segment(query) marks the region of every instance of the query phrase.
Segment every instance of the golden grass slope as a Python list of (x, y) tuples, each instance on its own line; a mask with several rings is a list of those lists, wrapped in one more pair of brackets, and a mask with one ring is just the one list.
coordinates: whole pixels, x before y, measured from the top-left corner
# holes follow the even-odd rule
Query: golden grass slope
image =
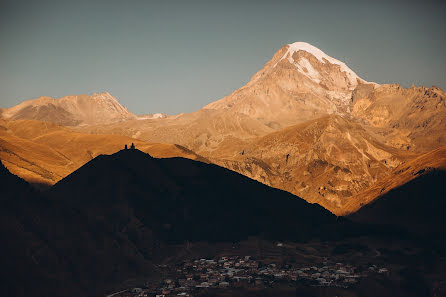
[(22, 120), (12, 121), (0, 120), (0, 158), (8, 169), (13, 173), (32, 183), (36, 183), (52, 185), (98, 155), (103, 154), (111, 154), (123, 148), (125, 144), (129, 145), (133, 142), (141, 150), (157, 158), (182, 157), (206, 162), (206, 159), (179, 145), (169, 144), (150, 143), (120, 135), (94, 135), (76, 132), (56, 124), (32, 120)]
[(150, 142), (163, 143), (175, 143), (185, 146), (199, 154), (205, 153), (216, 149), (223, 142), (230, 138), (236, 138), (240, 140), (253, 138), (265, 135), (274, 131), (271, 127), (266, 126), (259, 120), (240, 113), (235, 114), (227, 111), (201, 109), (196, 112), (161, 119), (131, 120), (115, 124), (80, 127), (75, 128), (81, 132), (100, 134), (109, 134), (124, 135)]

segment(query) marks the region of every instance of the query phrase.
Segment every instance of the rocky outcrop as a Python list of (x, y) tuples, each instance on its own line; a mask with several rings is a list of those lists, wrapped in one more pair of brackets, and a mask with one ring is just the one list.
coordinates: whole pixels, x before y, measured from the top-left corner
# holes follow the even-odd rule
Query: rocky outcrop
[(378, 134), (383, 142), (398, 149), (408, 150), (418, 152), (427, 152), (446, 144), (446, 95), (444, 91), (437, 87), (425, 88), (427, 87), (418, 87), (404, 88), (396, 84), (379, 86), (371, 92), (358, 94), (354, 99), (352, 116), (357, 119), (362, 121), (368, 126), (374, 128), (370, 130)]
[(381, 144), (374, 138), (359, 124), (339, 116), (332, 115), (290, 127), (243, 144), (235, 154), (229, 155), (227, 150), (221, 151), (217, 150), (212, 154), (217, 157), (211, 160), (216, 163), (262, 182), (271, 186), (286, 190), (310, 202), (319, 204), (334, 212), (342, 208), (355, 194), (368, 188), (376, 182), (386, 177), (392, 169), (413, 157), (414, 154), (399, 151), (391, 147)]

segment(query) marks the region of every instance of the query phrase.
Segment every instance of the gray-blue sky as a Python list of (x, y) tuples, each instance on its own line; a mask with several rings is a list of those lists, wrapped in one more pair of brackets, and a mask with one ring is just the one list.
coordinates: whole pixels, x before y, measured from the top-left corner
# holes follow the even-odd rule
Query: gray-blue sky
[(191, 112), (230, 93), (248, 82), (251, 76), (264, 65), (282, 45), (296, 41), (309, 42), (333, 57), (342, 60), (364, 79), (381, 83), (395, 82), (404, 85), (436, 85), (446, 89), (446, 23), (444, 15), (446, 6), (440, 1), (254, 1), (188, 1), (184, 0), (136, 1), (109, 0), (99, 1), (41, 1), (2, 0), (0, 6), (0, 107), (9, 107), (27, 99), (43, 96), (61, 97), (65, 95), (108, 91), (133, 112), (143, 114), (159, 112), (168, 113)]

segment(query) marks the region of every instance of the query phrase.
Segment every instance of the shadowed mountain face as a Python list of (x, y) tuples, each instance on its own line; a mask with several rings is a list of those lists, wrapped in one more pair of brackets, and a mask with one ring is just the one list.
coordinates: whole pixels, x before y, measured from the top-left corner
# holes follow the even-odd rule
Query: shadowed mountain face
[(345, 224), (320, 206), (310, 204), (286, 192), (271, 188), (231, 171), (217, 166), (180, 158), (156, 159), (138, 150), (124, 150), (112, 155), (100, 155), (59, 182), (47, 192), (40, 193), (34, 190), (24, 181), (8, 172), (4, 165), (0, 166), (1, 203), (0, 216), (0, 236), (7, 239), (7, 244), (0, 245), (0, 254), (2, 266), (0, 292), (2, 296), (98, 296), (113, 286), (128, 279), (153, 274), (152, 262), (162, 258), (166, 243), (189, 241), (216, 241), (237, 240), (253, 235), (274, 239), (288, 239), (303, 241), (312, 238), (330, 238), (341, 236)]
[(180, 158), (156, 159), (138, 150), (124, 150), (109, 156), (99, 156), (59, 182), (49, 192), (56, 197), (62, 197), (72, 208), (87, 212), (89, 217), (96, 219), (98, 210), (110, 220), (119, 224), (126, 224), (129, 215), (135, 216), (143, 225), (149, 227), (158, 237), (170, 242), (189, 240), (235, 240), (251, 235), (262, 235), (275, 238), (304, 239), (313, 236), (322, 236), (324, 227), (335, 222), (335, 217), (318, 205), (312, 205), (286, 192), (268, 187), (241, 175), (217, 166)]
[(446, 225), (446, 220), (444, 213), (446, 206), (446, 188), (444, 184), (446, 180), (446, 170), (432, 170), (427, 173), (419, 172), (419, 176), (411, 181), (401, 186), (390, 191), (371, 203), (365, 206), (355, 213), (348, 217), (353, 220), (369, 224), (388, 226), (392, 226), (413, 235), (422, 240), (438, 242), (445, 246), (446, 242), (444, 235), (444, 229)]
[[(151, 271), (150, 259), (142, 255), (140, 251), (146, 250), (156, 243), (149, 235), (136, 232), (135, 221), (129, 221), (127, 230), (115, 229), (105, 221), (91, 224), (84, 212), (69, 207), (64, 201), (63, 196), (52, 199), (36, 191), (21, 179), (11, 174), (0, 162), (0, 203), (0, 237), (5, 240), (0, 246), (0, 261), (2, 265), (0, 272), (0, 296), (100, 296), (109, 285)], [(129, 239), (130, 233), (147, 239), (138, 241)]]
[[(344, 216), (353, 213), (361, 208), (361, 206), (366, 205), (383, 196), (393, 189), (398, 188), (409, 182), (433, 171), (433, 170), (446, 171), (446, 146), (443, 147), (417, 157), (396, 167), (389, 175), (375, 183), (369, 188), (357, 194), (344, 205), (343, 212), (337, 213), (337, 215), (342, 215)], [(422, 197), (431, 190), (427, 189), (420, 197), (420, 203), (423, 203)], [(400, 207), (404, 207), (404, 200), (398, 202), (403, 203)], [(437, 188), (442, 185), (436, 185)]]

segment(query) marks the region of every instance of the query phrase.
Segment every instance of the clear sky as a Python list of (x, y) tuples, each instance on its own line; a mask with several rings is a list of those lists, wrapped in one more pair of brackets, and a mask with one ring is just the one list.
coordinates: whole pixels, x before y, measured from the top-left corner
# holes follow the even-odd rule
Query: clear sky
[(436, 85), (446, 89), (446, 1), (339, 1), (221, 0), (217, 1), (157, 0), (47, 1), (0, 0), (0, 107), (10, 107), (24, 100), (43, 96), (60, 97), (66, 95), (108, 91), (133, 112), (138, 114), (191, 112), (230, 93), (248, 82), (251, 76), (264, 65), (282, 45), (297, 41), (309, 42), (331, 56), (343, 61), (365, 80), (381, 83), (397, 82), (407, 87), (411, 85)]

